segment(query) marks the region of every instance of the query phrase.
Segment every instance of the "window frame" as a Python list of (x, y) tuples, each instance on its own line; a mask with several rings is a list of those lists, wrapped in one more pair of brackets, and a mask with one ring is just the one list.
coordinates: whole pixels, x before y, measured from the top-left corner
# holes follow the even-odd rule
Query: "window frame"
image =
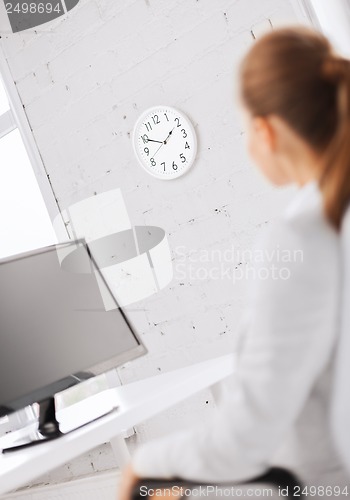
[(7, 94), (10, 109), (0, 116), (0, 140), (15, 129), (19, 130), (20, 134), (41, 193), (51, 221), (55, 221), (55, 229), (58, 241), (67, 241), (70, 237), (61, 215), (61, 211), (46, 169), (41, 156), (36, 142), (27, 116), (16, 86), (2, 48), (0, 45), (0, 77)]

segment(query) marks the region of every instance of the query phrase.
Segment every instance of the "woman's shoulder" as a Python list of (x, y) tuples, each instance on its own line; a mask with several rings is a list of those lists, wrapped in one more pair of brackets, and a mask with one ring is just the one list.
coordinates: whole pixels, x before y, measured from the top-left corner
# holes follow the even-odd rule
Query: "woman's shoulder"
[(324, 277), (334, 275), (339, 266), (340, 240), (338, 234), (326, 219), (323, 208), (322, 197), (316, 185), (310, 185), (300, 190), (285, 211), (268, 226), (258, 241), (257, 248), (263, 249), (264, 254), (268, 255), (270, 259), (275, 265), (280, 266), (287, 262), (300, 268), (304, 275), (321, 273)]
[(275, 244), (278, 239), (282, 245), (298, 245), (313, 252), (318, 254), (331, 253), (337, 254), (339, 250), (339, 235), (327, 220), (324, 210), (322, 196), (316, 182), (311, 182), (299, 190), (295, 197), (285, 210), (271, 225), (268, 231), (266, 240), (267, 244)]

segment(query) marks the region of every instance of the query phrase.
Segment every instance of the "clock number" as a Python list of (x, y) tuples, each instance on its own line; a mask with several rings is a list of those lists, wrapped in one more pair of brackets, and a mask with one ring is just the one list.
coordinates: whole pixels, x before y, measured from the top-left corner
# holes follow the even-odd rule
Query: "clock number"
[(149, 153), (149, 149), (147, 147), (143, 149), (145, 150), (144, 151), (147, 155), (148, 157)]
[(187, 137), (187, 133), (186, 133), (185, 129), (182, 129), (181, 131), (183, 134), (183, 138), (186, 138)]
[(160, 122), (159, 118), (157, 114), (155, 114), (152, 118), (155, 125), (160, 123)]
[(177, 122), (177, 127), (181, 127), (180, 121), (178, 117), (177, 117), (173, 120)]
[(148, 137), (145, 133), (142, 137), (141, 135), (142, 141), (143, 139), (144, 144), (148, 143)]
[(190, 147), (187, 141), (186, 141), (185, 145), (185, 149), (190, 149)]
[(178, 168), (179, 167), (175, 164), (174, 160), (172, 166), (173, 170), (177, 170)]
[(182, 152), (180, 155), (179, 155), (182, 162), (183, 163), (187, 162), (186, 161), (186, 158)]
[(165, 166), (166, 168), (165, 163), (165, 162), (162, 162), (161, 165), (162, 165), (164, 169), (164, 173), (166, 169)]
[(154, 167), (156, 164), (155, 160), (153, 159), (155, 158), (151, 158), (150, 161), (152, 166)]
[(167, 121), (169, 121), (167, 114), (168, 113), (164, 113), (165, 116)]
[(151, 130), (152, 130), (152, 126), (151, 126), (150, 122), (146, 122), (148, 123), (145, 123), (146, 128), (148, 132)]

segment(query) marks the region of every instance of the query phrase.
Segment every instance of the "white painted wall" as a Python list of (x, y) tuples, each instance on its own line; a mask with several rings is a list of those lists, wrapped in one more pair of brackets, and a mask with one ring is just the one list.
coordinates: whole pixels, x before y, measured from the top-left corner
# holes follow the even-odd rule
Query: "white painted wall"
[[(290, 192), (273, 190), (252, 170), (244, 150), (244, 136), (234, 100), (234, 69), (241, 56), (254, 41), (251, 30), (258, 34), (264, 26), (296, 22), (298, 15), (290, 0), (82, 0), (67, 20), (54, 22), (51, 32), (10, 35), (0, 41), (24, 106), (59, 205), (63, 209), (72, 203), (112, 188), (121, 188), (133, 223), (158, 225), (166, 230), (173, 254), (175, 275), (173, 282), (160, 293), (133, 306), (139, 309), (130, 313), (149, 350), (149, 355), (119, 370), (124, 383), (222, 354), (233, 348), (238, 320), (245, 302), (244, 283), (238, 276), (246, 264), (237, 257), (233, 262), (223, 263), (224, 268), (236, 269), (236, 279), (210, 279), (203, 276), (222, 262), (197, 262), (203, 250), (249, 249), (258, 230), (277, 214), (290, 196)], [(191, 118), (199, 138), (198, 159), (193, 169), (184, 177), (168, 183), (149, 177), (138, 165), (133, 155), (130, 135), (137, 117), (147, 107), (163, 103), (180, 108)], [(212, 405), (209, 394), (204, 393), (139, 427), (134, 441), (145, 440), (205, 416)], [(41, 480), (50, 482), (114, 467), (115, 462), (107, 445)]]

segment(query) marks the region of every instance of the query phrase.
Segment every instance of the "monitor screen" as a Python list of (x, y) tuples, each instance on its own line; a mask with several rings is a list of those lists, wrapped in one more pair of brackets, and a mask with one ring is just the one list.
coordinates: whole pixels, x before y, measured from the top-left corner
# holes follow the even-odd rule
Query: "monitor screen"
[[(96, 374), (123, 363), (147, 352), (111, 292), (84, 241), (75, 241), (45, 248), (0, 261), (0, 406), (3, 414), (23, 407), (51, 396), (55, 393), (66, 388), (66, 378), (71, 374), (90, 369)], [(74, 258), (69, 258), (69, 265), (65, 265), (65, 256), (74, 254)]]

